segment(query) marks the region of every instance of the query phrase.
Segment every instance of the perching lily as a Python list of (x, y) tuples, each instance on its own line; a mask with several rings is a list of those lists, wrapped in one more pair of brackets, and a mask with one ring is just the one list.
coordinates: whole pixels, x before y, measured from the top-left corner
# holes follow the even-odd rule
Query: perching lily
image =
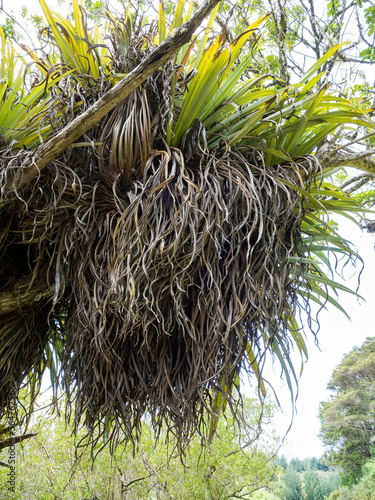
[[(30, 383), (35, 394), (42, 373), (49, 368), (53, 384), (65, 388), (69, 405), (75, 405), (76, 426), (83, 421), (94, 441), (104, 436), (114, 445), (119, 436), (136, 440), (141, 429), (141, 418), (148, 414), (157, 433), (164, 425), (182, 449), (196, 431), (206, 437), (214, 434), (218, 417), (226, 406), (240, 419), (240, 410), (237, 399), (241, 377), (247, 373), (263, 394), (267, 389), (262, 372), (267, 351), (280, 363), (292, 392), (297, 374), (289, 354), (294, 346), (305, 360), (307, 352), (299, 313), (304, 310), (310, 324), (312, 303), (340, 308), (334, 292), (345, 287), (336, 283), (327, 252), (356, 258), (351, 246), (326, 222), (329, 213), (354, 214), (360, 207), (327, 181), (314, 153), (324, 138), (342, 125), (374, 127), (373, 123), (356, 103), (331, 94), (328, 85), (319, 89), (319, 68), (334, 52), (327, 53), (297, 84), (282, 88), (272, 77), (250, 75), (262, 18), (229, 44), (222, 34), (212, 38), (217, 8), (213, 12), (204, 30), (175, 53), (174, 60), (161, 66), (125, 99), (53, 161), (25, 188), (22, 182), (21, 156), (30, 154), (92, 105), (168, 36), (169, 25), (161, 2), (157, 26), (143, 26), (127, 12), (123, 22), (108, 14), (107, 32), (90, 39), (82, 6), (73, 0), (74, 25), (51, 12), (42, 0), (51, 57), (29, 54), (41, 83), (27, 91), (17, 78), (1, 87), (0, 132), (3, 137), (0, 171), (3, 187), (3, 200), (0, 283), (3, 296), (19, 294), (18, 303), (0, 308), (0, 407), (5, 409), (9, 384)], [(176, 29), (194, 14), (193, 4), (178, 0), (170, 30)], [(4, 186), (15, 171), (14, 182), (7, 191)]]

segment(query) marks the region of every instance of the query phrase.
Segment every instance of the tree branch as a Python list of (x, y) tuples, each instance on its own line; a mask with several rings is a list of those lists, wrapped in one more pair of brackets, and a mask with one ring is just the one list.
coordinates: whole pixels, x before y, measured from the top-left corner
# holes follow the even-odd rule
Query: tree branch
[(21, 281), (10, 288), (10, 287), (0, 293), (0, 316), (22, 309), (22, 306), (26, 306), (42, 300), (49, 300), (54, 295), (54, 287), (51, 287), (46, 290), (41, 291), (38, 288), (28, 289), (29, 281), (26, 284), (24, 280)]
[(370, 151), (366, 151), (358, 153), (353, 153), (337, 152), (333, 151), (329, 152), (325, 151), (317, 154), (316, 157), (325, 172), (328, 172), (343, 167), (353, 167), (371, 174), (375, 174), (375, 160), (371, 156), (375, 154), (374, 150)]
[(338, 58), (343, 62), (352, 62), (358, 64), (368, 64), (372, 65), (375, 63), (371, 60), (365, 60), (362, 58), (348, 57), (341, 55), (343, 54), (338, 54)]
[(182, 46), (190, 41), (192, 35), (220, 0), (207, 0), (189, 21), (176, 30), (175, 34), (169, 37), (162, 43), (132, 71), (128, 75), (105, 94), (93, 105), (67, 125), (66, 127), (37, 149), (28, 161), (26, 165), (22, 165), (22, 174), (18, 176), (16, 189), (20, 190), (28, 184), (49, 164), (82, 135), (99, 123), (101, 119), (105, 116), (121, 102), (140, 85), (157, 69), (171, 59)]
[(30, 434), (25, 434), (20, 436), (12, 437), (10, 437), (1, 441), (0, 442), (0, 450), (2, 450), (13, 445), (21, 442), (29, 438), (38, 435), (35, 433), (28, 433)]
[(362, 187), (363, 186), (374, 180), (374, 174), (371, 174), (365, 173), (360, 175), (353, 178), (351, 178), (345, 182), (340, 186), (340, 189), (344, 190), (345, 188), (345, 193), (350, 194), (356, 191)]

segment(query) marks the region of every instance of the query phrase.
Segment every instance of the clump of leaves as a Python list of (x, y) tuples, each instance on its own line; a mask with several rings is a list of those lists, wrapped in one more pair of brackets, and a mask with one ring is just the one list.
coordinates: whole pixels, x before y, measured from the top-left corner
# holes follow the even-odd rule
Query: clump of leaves
[[(46, 32), (51, 52), (43, 57), (30, 54), (41, 81), (28, 92), (4, 86), (2, 106), (9, 106), (6, 115), (0, 107), (0, 130), (4, 138), (0, 171), (4, 201), (13, 200), (3, 211), (1, 249), (3, 266), (0, 277), (3, 293), (20, 293), (22, 314), (17, 306), (8, 311), (0, 330), (0, 408), (6, 407), (9, 383), (29, 383), (36, 394), (40, 376), (48, 367), (56, 391), (60, 384), (68, 394), (68, 405), (75, 405), (76, 429), (83, 419), (90, 436), (115, 444), (120, 439), (138, 439), (143, 415), (148, 414), (157, 435), (164, 425), (182, 450), (195, 432), (212, 438), (220, 414), (227, 406), (239, 421), (242, 417), (237, 395), (242, 374), (248, 374), (265, 393), (262, 371), (268, 351), (281, 364), (291, 391), (297, 378), (289, 353), (295, 345), (303, 358), (308, 355), (298, 317), (305, 310), (308, 325), (312, 324), (311, 302), (323, 307), (327, 301), (342, 310), (332, 293), (341, 287), (323, 269), (333, 270), (325, 252), (329, 251), (355, 258), (349, 243), (340, 237), (326, 217), (329, 212), (351, 214), (360, 209), (345, 194), (323, 180), (323, 172), (312, 153), (326, 136), (345, 123), (373, 127), (364, 110), (353, 102), (330, 94), (328, 87), (314, 89), (321, 79), (320, 66), (335, 53), (333, 48), (296, 84), (283, 89), (265, 77), (243, 78), (256, 54), (256, 44), (261, 18), (228, 45), (223, 34), (212, 36), (217, 8), (212, 14), (202, 35), (180, 49), (173, 61), (158, 70), (96, 126), (66, 151), (20, 193), (16, 184), (22, 176), (22, 148), (37, 148), (47, 135), (63, 127), (99, 97), (167, 36), (168, 25), (162, 3), (159, 12), (158, 31), (127, 14), (121, 21), (108, 14), (108, 47), (103, 47), (104, 36), (89, 38), (83, 8), (73, 0), (73, 24), (49, 11), (41, 0), (49, 26)], [(176, 28), (192, 15), (192, 7), (179, 0), (170, 27)], [(15, 127), (7, 125), (22, 98), (30, 101), (18, 108), (25, 120)], [(13, 178), (11, 190), (5, 188)]]

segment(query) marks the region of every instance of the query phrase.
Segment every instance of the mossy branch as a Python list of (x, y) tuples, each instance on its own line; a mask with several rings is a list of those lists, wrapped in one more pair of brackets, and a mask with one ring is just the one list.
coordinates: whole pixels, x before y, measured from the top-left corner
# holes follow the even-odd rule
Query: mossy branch
[(323, 170), (327, 172), (339, 169), (340, 168), (350, 167), (358, 169), (371, 174), (375, 174), (375, 162), (374, 158), (375, 154), (375, 150), (373, 149), (367, 151), (350, 153), (341, 151), (337, 153), (333, 150), (323, 153), (318, 153), (317, 156), (319, 162), (322, 166)]
[(0, 316), (18, 311), (23, 308), (36, 302), (50, 300), (54, 293), (54, 286), (42, 290), (38, 287), (29, 288), (30, 280), (26, 279), (22, 279), (16, 282), (12, 288), (9, 287), (0, 292)]

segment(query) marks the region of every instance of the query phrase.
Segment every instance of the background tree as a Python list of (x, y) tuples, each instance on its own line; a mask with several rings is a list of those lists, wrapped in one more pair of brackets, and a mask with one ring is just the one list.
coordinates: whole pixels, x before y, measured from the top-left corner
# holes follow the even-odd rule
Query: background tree
[[(374, 58), (373, 46), (374, 30), (374, 9), (370, 1), (361, 2), (344, 0), (339, 2), (326, 1), (316, 5), (310, 0), (259, 0), (255, 2), (228, 1), (222, 4), (219, 12), (221, 25), (234, 25), (238, 33), (248, 26), (250, 17), (255, 11), (259, 16), (272, 11), (272, 15), (268, 21), (268, 33), (267, 42), (262, 44), (263, 57), (256, 61), (257, 69), (260, 73), (269, 71), (289, 85), (291, 78), (299, 77), (314, 60), (319, 60), (331, 47), (342, 44), (340, 51), (323, 66), (327, 76), (331, 74), (339, 75), (344, 79), (339, 82), (348, 92), (356, 90), (355, 84), (364, 83), (364, 68), (373, 64)], [(373, 82), (367, 81), (367, 89), (371, 96), (373, 89)], [(349, 82), (354, 85), (352, 89), (345, 87)]]
[(332, 391), (331, 399), (327, 402), (322, 403), (320, 408), (321, 434), (323, 442), (328, 448), (326, 455), (330, 463), (339, 467), (344, 484), (351, 485), (358, 481), (361, 476), (363, 465), (372, 457), (375, 432), (375, 338), (368, 338), (362, 346), (354, 349), (344, 357), (342, 361), (334, 371), (327, 387)]
[[(314, 457), (312, 458), (301, 459), (297, 458), (292, 458), (289, 463), (297, 472), (301, 472), (313, 470), (314, 471), (328, 471), (329, 467), (323, 462), (321, 458)], [(281, 462), (285, 465), (286, 461), (285, 459)]]
[(351, 498), (361, 500), (373, 500), (375, 496), (375, 461), (373, 457), (364, 464), (362, 471), (362, 475), (358, 483), (354, 487), (349, 490), (343, 491), (338, 498), (343, 498), (351, 496)]
[(330, 495), (329, 500), (374, 500), (375, 482), (375, 475), (374, 458), (370, 458), (364, 465), (362, 469), (362, 474), (358, 482), (350, 487), (342, 487), (338, 490), (334, 492)]
[[(188, 454), (182, 458), (171, 453), (161, 439), (156, 446), (152, 431), (146, 420), (142, 437), (135, 457), (131, 447), (119, 446), (114, 455), (106, 448), (101, 450), (93, 466), (89, 450), (80, 451), (78, 460), (76, 454), (77, 443), (85, 436), (82, 428), (75, 439), (66, 427), (64, 415), (58, 416), (38, 411), (33, 418), (29, 428), (36, 434), (27, 444), (17, 445), (17, 477), (15, 494), (7, 491), (6, 482), (8, 478), (6, 469), (0, 475), (0, 493), (3, 500), (17, 500), (26, 498), (72, 500), (86, 498), (110, 498), (134, 500), (150, 498), (184, 500), (208, 498), (226, 500), (237, 498), (250, 498), (251, 493), (271, 483), (278, 468), (274, 458), (278, 445), (278, 438), (268, 431), (275, 414), (275, 404), (267, 403), (262, 408), (257, 399), (249, 399), (245, 401), (247, 425), (243, 426), (241, 439), (231, 416), (220, 421), (217, 435), (214, 439), (209, 450), (203, 451), (198, 437), (192, 441)], [(258, 420), (262, 421), (260, 432)], [(37, 403), (42, 405), (42, 400)]]
[(284, 484), (283, 495), (283, 500), (300, 500), (303, 498), (301, 477), (299, 473), (295, 470), (293, 466), (289, 465), (286, 470), (283, 480)]
[(304, 495), (305, 500), (324, 500), (324, 495), (321, 490), (320, 483), (317, 473), (313, 471), (309, 471), (304, 474), (303, 478), (304, 484)]
[(314, 457), (301, 460), (297, 458), (291, 459), (289, 463), (282, 456), (279, 460), (278, 465), (282, 467), (284, 465), (283, 469), (285, 474), (277, 479), (271, 487), (280, 498), (291, 498), (310, 499), (314, 500), (321, 499), (323, 500), (329, 497), (331, 493), (338, 489), (340, 485), (340, 478), (337, 472), (323, 463), (321, 459)]
[(320, 490), (324, 498), (329, 498), (330, 494), (339, 488), (341, 483), (341, 479), (336, 469), (331, 469), (323, 473), (318, 473), (319, 482)]
[[(374, 63), (374, 7), (370, 1), (332, 1), (321, 2), (318, 7), (310, 0), (260, 0), (256, 2), (228, 1), (221, 8), (221, 25), (231, 24), (237, 26), (237, 30), (244, 29), (248, 24), (249, 13), (256, 11), (260, 16), (272, 11), (272, 15), (267, 24), (267, 36), (260, 43), (260, 56), (253, 62), (259, 75), (270, 73), (279, 78), (287, 85), (302, 74), (315, 61), (334, 46), (340, 45), (340, 49), (324, 63), (325, 75), (321, 82), (327, 81), (342, 95), (349, 95), (367, 99), (373, 105), (375, 92), (371, 67)], [(334, 135), (320, 144), (321, 161), (329, 162), (332, 167), (355, 167), (366, 170), (366, 175), (347, 169), (347, 175), (342, 178), (341, 186), (346, 192), (351, 193), (361, 189), (365, 184), (369, 192), (368, 199), (373, 200), (374, 166), (374, 139), (359, 128), (354, 130), (337, 130)]]

